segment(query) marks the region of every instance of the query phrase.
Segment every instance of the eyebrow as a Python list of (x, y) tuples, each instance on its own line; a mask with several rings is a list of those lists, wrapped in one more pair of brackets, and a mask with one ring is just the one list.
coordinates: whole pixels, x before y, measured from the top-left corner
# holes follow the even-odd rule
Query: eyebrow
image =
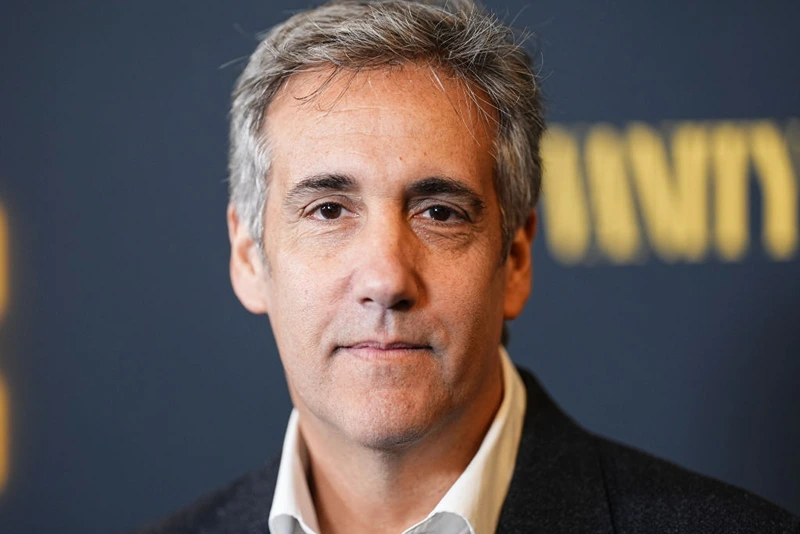
[[(459, 198), (467, 202), (474, 211), (479, 212), (483, 210), (485, 206), (480, 194), (468, 186), (453, 178), (442, 176), (432, 176), (413, 182), (407, 189), (408, 198), (430, 196), (447, 196)], [(357, 190), (358, 186), (355, 179), (345, 174), (331, 173), (321, 173), (304, 178), (291, 188), (284, 199), (284, 205), (294, 205), (310, 194), (322, 192), (349, 192)]]
[(333, 192), (342, 192), (353, 191), (357, 189), (357, 182), (350, 176), (343, 174), (322, 173), (310, 176), (303, 179), (292, 187), (284, 199), (284, 205), (292, 205), (309, 194), (328, 191)]
[(459, 198), (467, 202), (474, 211), (482, 211), (485, 205), (480, 195), (470, 187), (459, 181), (452, 178), (440, 176), (435, 176), (420, 180), (414, 183), (408, 188), (409, 196), (413, 197), (424, 196), (449, 196)]

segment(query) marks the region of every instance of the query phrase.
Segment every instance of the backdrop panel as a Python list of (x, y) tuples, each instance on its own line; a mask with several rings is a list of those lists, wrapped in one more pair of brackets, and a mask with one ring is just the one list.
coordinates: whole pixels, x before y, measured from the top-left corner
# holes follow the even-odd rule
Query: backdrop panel
[[(0, 533), (114, 533), (159, 517), (271, 457), (278, 450), (290, 408), (283, 375), (266, 318), (250, 316), (235, 299), (228, 282), (225, 179), (228, 94), (259, 33), (307, 4), (287, 1), (282, 9), (252, 0), (221, 2), (29, 2), (6, 0), (0, 20), (0, 398)], [(534, 370), (564, 408), (588, 428), (746, 488), (800, 514), (800, 368), (798, 226), (798, 174), (800, 170), (800, 72), (798, 68), (800, 4), (793, 2), (504, 1), (487, 2), (504, 18), (534, 31), (552, 127), (544, 146), (548, 168), (535, 253), (535, 291), (522, 317), (512, 324), (510, 352), (516, 362)]]

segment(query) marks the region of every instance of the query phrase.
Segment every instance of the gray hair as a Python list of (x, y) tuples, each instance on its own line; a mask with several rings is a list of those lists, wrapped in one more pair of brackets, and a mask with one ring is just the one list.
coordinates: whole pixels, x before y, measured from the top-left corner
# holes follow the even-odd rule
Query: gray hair
[(268, 188), (267, 176), (270, 166), (269, 141), (261, 131), (268, 106), (285, 83), (294, 74), (333, 68), (333, 74), (422, 62), (451, 75), (464, 86), (474, 101), (481, 99), (473, 88), (483, 91), (496, 112), (496, 136), (493, 148), (495, 163), (495, 184), (502, 216), (503, 257), (507, 254), (514, 234), (525, 222), (540, 194), (542, 169), (539, 148), (544, 127), (540, 90), (530, 57), (516, 40), (513, 31), (488, 12), (467, 0), (446, 0), (442, 6), (432, 2), (400, 0), (340, 0), (294, 15), (268, 32), (251, 56), (233, 91), (230, 121), (229, 179), (230, 199), (238, 216), (260, 247), (263, 242), (263, 217)]

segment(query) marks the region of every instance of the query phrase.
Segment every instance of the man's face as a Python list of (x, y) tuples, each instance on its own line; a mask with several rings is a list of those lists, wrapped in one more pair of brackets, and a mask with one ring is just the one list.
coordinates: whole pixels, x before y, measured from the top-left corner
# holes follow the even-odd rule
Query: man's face
[[(528, 293), (530, 273), (517, 245), (509, 262), (501, 258), (501, 216), (493, 181), (494, 162), (491, 153), (494, 127), (455, 81), (426, 67), (410, 65), (399, 69), (364, 71), (354, 76), (339, 75), (311, 100), (301, 99), (319, 89), (329, 72), (295, 75), (268, 108), (265, 127), (272, 154), (263, 244), (266, 265), (261, 266), (243, 224), (229, 211), (233, 247), (232, 276), (238, 296), (251, 311), (268, 313), (294, 403), (304, 423), (375, 449), (404, 445), (468, 420), (477, 412), (496, 409), (502, 390), (498, 351), (503, 319), (518, 315)], [(514, 240), (528, 256), (533, 223)]]

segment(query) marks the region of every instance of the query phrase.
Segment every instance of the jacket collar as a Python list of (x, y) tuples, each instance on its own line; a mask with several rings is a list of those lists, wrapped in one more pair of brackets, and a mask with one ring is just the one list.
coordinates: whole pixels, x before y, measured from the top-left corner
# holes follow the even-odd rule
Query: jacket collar
[(573, 422), (551, 399), (533, 375), (524, 369), (518, 369), (527, 389), (528, 405), (515, 470), (498, 524), (497, 533), (570, 533), (574, 532), (604, 534), (614, 531), (605, 489), (604, 478), (593, 436)]

